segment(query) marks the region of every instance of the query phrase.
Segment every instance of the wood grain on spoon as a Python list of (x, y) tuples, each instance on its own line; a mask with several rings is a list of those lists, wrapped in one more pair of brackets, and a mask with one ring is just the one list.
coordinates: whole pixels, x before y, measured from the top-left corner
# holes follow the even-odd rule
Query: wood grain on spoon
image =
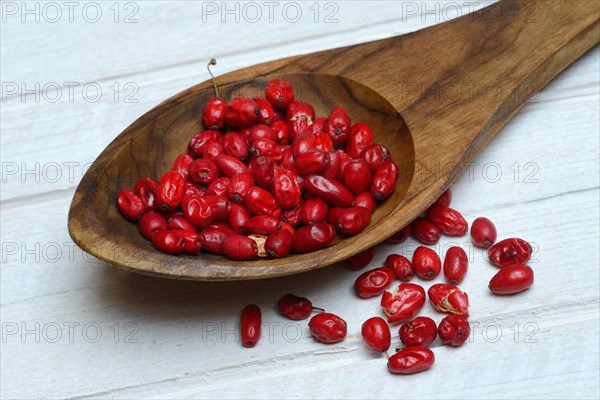
[(301, 99), (315, 104), (316, 114), (323, 115), (336, 106), (346, 107), (354, 122), (364, 121), (373, 127), (377, 141), (389, 147), (402, 172), (396, 192), (378, 208), (369, 227), (358, 235), (337, 241), (324, 250), (274, 260), (264, 259), (248, 262), (233, 262), (222, 257), (203, 253), (197, 256), (170, 256), (157, 251), (139, 235), (135, 224), (125, 221), (116, 209), (115, 198), (119, 189), (131, 187), (140, 176), (157, 177), (170, 168), (172, 160), (184, 151), (189, 138), (202, 128), (199, 117), (204, 104), (213, 94), (211, 82), (204, 82), (174, 96), (139, 118), (107, 147), (84, 176), (74, 196), (69, 215), (69, 232), (78, 246), (101, 259), (132, 271), (179, 279), (214, 280), (258, 279), (298, 273), (330, 265), (380, 242), (414, 219), (450, 184), (529, 97), (599, 41), (599, 4), (592, 1), (530, 1), (504, 0), (487, 8), (446, 23), (405, 35), (363, 44), (265, 63), (218, 77), (223, 97), (259, 95), (271, 78), (280, 77), (291, 81)]

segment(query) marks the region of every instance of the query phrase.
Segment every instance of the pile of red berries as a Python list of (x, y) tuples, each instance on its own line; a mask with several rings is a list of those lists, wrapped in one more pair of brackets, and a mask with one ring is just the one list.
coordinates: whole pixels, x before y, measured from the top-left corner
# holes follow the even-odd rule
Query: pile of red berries
[(117, 197), (118, 208), (127, 219), (138, 222), (139, 230), (158, 250), (171, 254), (193, 254), (203, 250), (237, 260), (251, 260), (257, 256), (284, 257), (291, 252), (304, 253), (322, 249), (331, 243), (337, 234), (354, 235), (366, 228), (377, 205), (395, 190), (399, 171), (386, 146), (375, 143), (373, 133), (367, 124), (359, 122), (352, 125), (350, 117), (344, 108), (334, 108), (327, 117), (316, 118), (314, 109), (310, 104), (295, 99), (292, 86), (283, 80), (272, 80), (266, 88), (265, 98), (235, 98), (228, 102), (218, 97), (211, 99), (203, 110), (202, 120), (206, 129), (194, 135), (188, 143), (187, 152), (177, 157), (171, 171), (166, 172), (157, 182), (146, 176), (137, 182), (132, 190), (122, 190)]
[[(404, 347), (388, 358), (388, 368), (391, 373), (410, 374), (427, 370), (434, 364), (435, 355), (428, 347), (438, 336), (442, 344), (455, 347), (466, 342), (470, 334), (468, 295), (456, 286), (462, 282), (467, 272), (469, 261), (465, 250), (455, 245), (446, 252), (443, 267), (438, 253), (427, 247), (419, 246), (415, 251), (411, 260), (399, 254), (392, 254), (387, 257), (385, 265), (363, 273), (355, 281), (355, 290), (360, 299), (381, 296), (380, 306), (387, 321), (378, 316), (370, 318), (363, 323), (361, 332), (366, 345), (373, 351), (386, 353), (391, 345), (391, 333), (389, 325), (400, 325), (398, 333)], [(488, 218), (476, 218), (471, 227), (471, 237), (474, 244), (487, 250), (490, 262), (501, 269), (490, 281), (489, 288), (494, 294), (503, 295), (520, 293), (533, 285), (533, 269), (523, 264), (530, 259), (532, 249), (529, 243), (519, 238), (509, 238), (496, 243), (496, 228)], [(412, 233), (417, 240), (425, 244), (436, 244), (442, 233), (454, 236), (464, 236), (468, 230), (468, 224), (459, 212), (450, 208), (451, 193), (449, 189), (427, 210), (426, 217), (421, 217), (390, 239), (391, 243), (401, 243)], [(335, 314), (323, 312), (312, 317), (308, 325), (314, 338), (325, 343), (335, 343), (343, 340), (347, 333), (347, 323)], [(252, 305), (243, 310), (241, 322), (241, 334), (244, 346), (253, 348), (260, 336), (260, 310), (257, 306)], [(288, 294), (279, 301), (280, 314), (292, 319), (306, 319), (314, 310), (325, 311), (314, 307), (308, 299)], [(348, 259), (345, 265), (354, 270), (361, 269), (371, 262), (375, 250), (371, 248)], [(438, 324), (431, 318), (419, 314), (428, 297), (436, 311), (448, 314)], [(419, 284), (409, 283), (415, 275), (424, 280), (434, 280), (442, 271), (447, 283), (437, 283), (430, 286), (427, 291)], [(386, 290), (397, 278), (402, 282), (393, 293)]]

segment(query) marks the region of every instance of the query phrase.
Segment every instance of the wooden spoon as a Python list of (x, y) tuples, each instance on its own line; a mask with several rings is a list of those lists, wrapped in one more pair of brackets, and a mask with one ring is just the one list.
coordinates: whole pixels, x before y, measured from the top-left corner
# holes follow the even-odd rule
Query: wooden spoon
[(206, 101), (214, 95), (209, 81), (190, 88), (165, 101), (134, 122), (105, 149), (84, 176), (75, 193), (69, 215), (69, 233), (78, 246), (100, 259), (132, 271), (172, 278), (202, 280), (237, 280), (266, 278), (298, 273), (323, 267), (345, 259), (386, 239), (420, 214), (441, 194), (530, 96), (599, 41), (599, 4), (593, 1), (503, 0), (484, 9), (457, 19), (413, 33), (367, 43), (264, 63), (218, 77), (222, 97), (259, 96), (270, 79), (281, 78), (292, 82), (298, 98), (314, 104), (318, 115), (326, 115), (333, 107), (346, 107), (354, 122), (367, 121), (376, 133), (376, 140), (390, 148), (402, 172), (395, 193), (377, 209), (369, 226), (359, 235), (335, 241), (330, 247), (314, 253), (294, 255), (281, 259), (259, 259), (249, 262), (234, 262), (223, 257), (202, 253), (196, 256), (171, 256), (158, 251), (138, 233), (136, 224), (126, 221), (116, 209), (116, 196), (119, 190), (132, 187), (138, 178), (145, 176), (156, 178), (169, 169), (176, 155), (185, 152), (188, 139), (202, 128), (199, 117)]

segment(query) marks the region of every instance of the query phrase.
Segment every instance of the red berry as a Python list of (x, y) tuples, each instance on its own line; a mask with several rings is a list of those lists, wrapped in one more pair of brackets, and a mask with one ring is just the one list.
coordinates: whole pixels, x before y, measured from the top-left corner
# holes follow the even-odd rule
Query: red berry
[(293, 233), (286, 229), (278, 229), (269, 234), (265, 242), (265, 250), (268, 256), (272, 258), (281, 258), (287, 256), (290, 252), (292, 247), (292, 243)]
[(205, 251), (215, 254), (223, 254), (223, 249), (224, 243), (228, 241), (230, 237), (236, 235), (236, 232), (231, 229), (219, 228), (213, 229), (207, 229), (201, 233), (202, 247)]
[(262, 318), (260, 309), (257, 305), (251, 304), (244, 307), (241, 313), (240, 322), (241, 339), (243, 347), (254, 347), (260, 339), (261, 333)]
[(458, 211), (447, 207), (437, 206), (428, 210), (428, 217), (441, 231), (443, 233), (450, 236), (461, 236), (467, 233), (468, 227), (468, 223)]
[(459, 346), (468, 340), (470, 333), (470, 326), (466, 317), (458, 315), (448, 315), (438, 324), (438, 335), (443, 343), (450, 346)]
[(165, 230), (153, 233), (152, 240), (154, 246), (159, 250), (165, 253), (170, 254), (180, 254), (184, 252), (186, 244), (186, 240), (183, 236), (178, 233), (181, 231), (171, 231)]
[(399, 330), (399, 337), (406, 347), (419, 346), (427, 346), (433, 342), (437, 336), (437, 326), (432, 318), (421, 316), (415, 318), (412, 320), (403, 324), (402, 325)]
[(298, 184), (297, 177), (295, 173), (283, 167), (275, 166), (273, 169), (273, 185), (272, 192), (280, 207), (288, 209), (297, 206), (300, 202), (302, 194), (300, 187)]
[(302, 320), (308, 318), (311, 314), (314, 309), (318, 310), (323, 311), (323, 309), (313, 307), (312, 302), (308, 299), (304, 297), (300, 297), (292, 294), (285, 294), (278, 302), (278, 307), (281, 314), (293, 320)]
[(260, 109), (257, 103), (250, 99), (244, 98), (233, 98), (227, 108), (224, 116), (226, 124), (235, 127), (242, 127), (252, 125), (258, 121), (260, 113)]
[(474, 244), (479, 247), (484, 248), (489, 248), (495, 241), (497, 237), (496, 229), (492, 221), (488, 219), (483, 217), (479, 217), (473, 221), (471, 228), (471, 236)]
[(196, 227), (183, 216), (179, 215), (172, 215), (167, 221), (167, 230), (185, 230), (193, 232), (196, 232)]
[(236, 235), (228, 238), (228, 240), (224, 243), (223, 248), (223, 252), (226, 257), (232, 260), (245, 261), (251, 260), (255, 258), (258, 254), (258, 250), (256, 242), (250, 238), (246, 236), (240, 235)]
[(435, 357), (433, 352), (429, 348), (418, 346), (402, 349), (388, 359), (388, 370), (393, 373), (398, 374), (412, 374), (428, 370), (435, 363)]
[(391, 336), (390, 329), (386, 322), (381, 317), (372, 317), (364, 322), (361, 329), (362, 336), (368, 347), (372, 350), (378, 352), (384, 352), (388, 350), (391, 344)]
[(146, 177), (139, 180), (134, 186), (133, 191), (141, 200), (146, 210), (155, 210), (155, 191), (158, 184), (150, 178)]
[(219, 178), (214, 181), (210, 184), (206, 190), (206, 195), (219, 195), (226, 196), (227, 188), (229, 186), (230, 182), (230, 178), (226, 177), (222, 177), (224, 178)]
[(398, 178), (398, 168), (394, 162), (390, 161), (384, 161), (375, 171), (373, 175), (369, 192), (374, 199), (380, 201), (388, 197), (395, 190)]
[(220, 130), (224, 128), (225, 124), (225, 113), (227, 109), (227, 103), (224, 99), (220, 98), (211, 98), (207, 103), (203, 111), (202, 118), (204, 125), (207, 129), (214, 130)]
[(221, 142), (222, 140), (222, 135), (219, 131), (213, 130), (207, 130), (198, 133), (191, 138), (188, 144), (188, 152), (194, 159), (199, 158), (203, 156), (204, 146), (205, 148), (206, 144), (212, 141)]
[(249, 146), (247, 140), (241, 134), (234, 132), (228, 132), (223, 136), (223, 140), (222, 145), (224, 154), (231, 156), (239, 160), (243, 160), (247, 158), (249, 153)]
[(354, 159), (347, 163), (344, 168), (342, 175), (342, 183), (355, 195), (368, 191), (371, 184), (371, 171), (367, 164), (362, 159)]
[(173, 171), (169, 171), (162, 176), (158, 182), (155, 191), (155, 201), (158, 208), (163, 211), (172, 210), (179, 206), (184, 195), (185, 187), (185, 180), (180, 173)]
[(345, 337), (347, 333), (347, 325), (345, 321), (337, 315), (329, 313), (319, 313), (311, 318), (309, 324), (309, 328), (313, 336), (316, 339), (324, 343), (336, 343), (342, 341)]
[(191, 195), (184, 195), (181, 205), (185, 218), (195, 225), (195, 226), (202, 227), (206, 226), (212, 222), (213, 216), (213, 212), (208, 202), (203, 197)]
[(143, 214), (139, 221), (138, 226), (140, 232), (146, 239), (151, 240), (154, 233), (158, 231), (167, 230), (167, 223), (164, 217), (159, 213), (152, 211), (150, 211)]
[(415, 273), (421, 278), (427, 280), (435, 279), (439, 274), (441, 270), (441, 260), (435, 251), (429, 248), (422, 246), (418, 246), (413, 255), (412, 263)]
[(396, 278), (394, 271), (392, 269), (385, 267), (381, 267), (367, 271), (362, 274), (356, 279), (354, 287), (359, 297), (366, 298), (377, 296), (384, 292)]
[(294, 94), (292, 86), (288, 82), (278, 79), (270, 81), (265, 91), (265, 96), (267, 100), (274, 108), (279, 109), (285, 109), (294, 99)]
[(251, 159), (249, 164), (248, 171), (252, 176), (256, 184), (266, 190), (270, 190), (272, 186), (275, 163), (271, 157), (265, 156), (259, 156)]
[(368, 147), (374, 143), (374, 136), (371, 130), (367, 124), (361, 122), (352, 126), (350, 135), (346, 144), (346, 151), (350, 157), (355, 159), (361, 157), (363, 151)]
[(505, 239), (495, 244), (487, 250), (490, 262), (495, 265), (501, 267), (505, 267), (516, 264), (522, 264), (526, 262), (530, 259), (532, 251), (531, 245), (523, 239), (515, 238), (508, 238), (510, 239)]
[(431, 245), (436, 244), (439, 240), (441, 236), (441, 230), (429, 220), (425, 218), (418, 217), (411, 224), (411, 228), (413, 236), (420, 242), (424, 244)]
[(449, 283), (456, 285), (462, 282), (466, 274), (468, 267), (468, 256), (463, 248), (456, 246), (452, 246), (446, 253), (443, 268), (444, 276)]
[(434, 308), (439, 311), (449, 313), (468, 316), (468, 311), (469, 303), (467, 294), (463, 292), (456, 286), (448, 284), (433, 284), (428, 290), (428, 296)]
[(528, 266), (521, 264), (514, 264), (514, 265), (502, 268), (491, 280), (489, 284), (489, 288), (494, 294), (501, 295), (508, 295), (518, 293), (527, 289), (533, 285), (534, 277), (533, 270)]
[[(194, 159), (191, 155), (187, 154), (182, 154), (177, 157), (172, 166), (172, 170), (179, 172), (183, 176), (186, 181), (187, 179), (189, 166)], [(214, 141), (210, 143), (218, 143)]]
[(395, 254), (390, 254), (386, 259), (385, 264), (394, 271), (398, 279), (404, 282), (408, 282), (413, 278), (414, 274), (414, 270), (411, 262), (405, 257), (401, 255)]
[(362, 231), (369, 225), (371, 218), (371, 213), (368, 209), (360, 207), (349, 207), (342, 210), (338, 215), (336, 227), (340, 233), (347, 235), (355, 235)]
[(398, 286), (394, 293), (385, 290), (381, 300), (381, 306), (389, 322), (393, 324), (401, 323), (411, 319), (418, 313), (424, 304), (426, 296), (423, 288), (419, 285), (408, 283), (403, 283)]
[(354, 206), (359, 207), (367, 208), (371, 213), (374, 213), (377, 207), (377, 203), (375, 201), (370, 195), (368, 192), (364, 192), (355, 196), (354, 201)]
[(326, 220), (328, 212), (328, 207), (325, 201), (318, 197), (311, 197), (304, 202), (300, 213), (300, 217), (302, 222), (307, 225), (311, 225), (323, 222)]
[(258, 119), (258, 124), (269, 125), (273, 122), (274, 115), (274, 111), (273, 107), (270, 102), (262, 98), (254, 98), (253, 100), (256, 102), (260, 109), (260, 113)]
[(392, 157), (390, 151), (384, 146), (380, 144), (372, 144), (364, 149), (360, 157), (365, 161), (372, 171), (376, 171), (384, 162), (388, 161), (392, 161)]
[(309, 226), (304, 226), (297, 230), (292, 239), (292, 251), (296, 253), (305, 253), (315, 251), (324, 248), (328, 245), (335, 239), (336, 233), (335, 229), (332, 225), (325, 223), (320, 223)]
[(211, 183), (218, 178), (219, 172), (217, 166), (213, 161), (206, 159), (195, 159), (189, 166), (189, 179), (195, 182), (207, 185)]
[(128, 189), (120, 191), (117, 197), (117, 205), (121, 213), (128, 219), (134, 221), (138, 219), (143, 215), (146, 210), (143, 204), (141, 199), (132, 191)]
[(347, 141), (350, 136), (351, 130), (351, 122), (349, 117), (345, 111), (339, 111), (335, 112), (332, 112), (326, 120), (323, 127), (323, 131), (330, 137), (334, 145), (334, 146), (338, 147), (342, 145)]
[(241, 173), (232, 177), (229, 185), (227, 189), (227, 197), (233, 202), (241, 204), (244, 203), (245, 198), (248, 193), (255, 183), (253, 178), (251, 174), (247, 173)]

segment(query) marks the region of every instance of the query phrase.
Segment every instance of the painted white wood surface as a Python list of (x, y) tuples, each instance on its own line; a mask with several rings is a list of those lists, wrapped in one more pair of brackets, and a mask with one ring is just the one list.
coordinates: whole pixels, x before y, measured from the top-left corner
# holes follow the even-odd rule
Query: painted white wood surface
[[(304, 15), (297, 23), (286, 22), (280, 11), (291, 3), (280, 2), (270, 23), (265, 4), (258, 2), (264, 18), (257, 23), (244, 22), (243, 3), (239, 3), (240, 17), (203, 14), (221, 2), (156, 2), (102, 3), (102, 19), (95, 24), (83, 18), (94, 19), (90, 2), (77, 3), (71, 24), (66, 6), (59, 2), (63, 17), (55, 24), (50, 3), (28, 3), (34, 14), (23, 15), (20, 2), (2, 2), (1, 45), (1, 150), (2, 154), (0, 307), (2, 327), (0, 385), (2, 398), (366, 398), (599, 398), (599, 130), (599, 48), (590, 51), (526, 104), (454, 186), (454, 205), (470, 221), (483, 214), (496, 222), (500, 237), (519, 236), (535, 243), (536, 286), (519, 296), (503, 298), (490, 296), (487, 283), (496, 270), (486, 262), (481, 251), (472, 250), (470, 272), (462, 287), (471, 295), (473, 339), (459, 350), (435, 345), (436, 367), (426, 373), (408, 377), (388, 375), (384, 359), (367, 351), (360, 339), (360, 326), (365, 319), (378, 313), (378, 299), (358, 300), (351, 287), (358, 273), (335, 266), (303, 275), (256, 282), (216, 283), (178, 282), (124, 273), (84, 254), (70, 242), (65, 224), (70, 199), (84, 167), (130, 122), (167, 97), (208, 77), (203, 65), (210, 56), (219, 58), (218, 73), (266, 60), (411, 32), (456, 16), (456, 3), (463, 11), (484, 6), (486, 2), (335, 2), (337, 23), (323, 23), (326, 2), (319, 3), (320, 17), (315, 24), (313, 2), (296, 2)], [(273, 308), (276, 301), (286, 291), (310, 297), (314, 303), (346, 318), (350, 336), (341, 344), (326, 346), (312, 341), (305, 322), (291, 323), (279, 317)], [(272, 324), (272, 334), (265, 326), (262, 340), (255, 349), (242, 349), (233, 333), (240, 309), (249, 302), (262, 306), (264, 323)], [(98, 103), (84, 98), (77, 87), (71, 100), (65, 82), (95, 83), (103, 90)], [(55, 82), (63, 86), (61, 99), (53, 103), (54, 91), (42, 89), (40, 96), (12, 94), (13, 84), (32, 90), (38, 81), (40, 88)], [(410, 240), (401, 246), (380, 245), (372, 265), (377, 267), (391, 251), (411, 256), (416, 244)], [(136, 84), (135, 103), (124, 102), (126, 83)], [(439, 321), (442, 316), (426, 305), (423, 312)], [(124, 24), (123, 18), (134, 10), (137, 23)], [(443, 239), (438, 247), (442, 253), (453, 240)], [(116, 82), (120, 88), (118, 101), (113, 96)], [(119, 9), (119, 22), (114, 23), (115, 9)], [(469, 247), (468, 238), (460, 238), (460, 243)]]

